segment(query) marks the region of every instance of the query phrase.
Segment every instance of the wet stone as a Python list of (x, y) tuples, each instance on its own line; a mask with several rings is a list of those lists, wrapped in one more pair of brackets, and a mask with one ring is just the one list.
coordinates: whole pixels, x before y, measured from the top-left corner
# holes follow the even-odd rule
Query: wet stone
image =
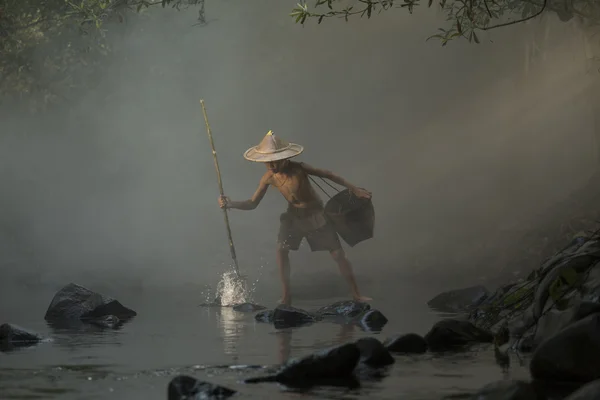
[(266, 309), (266, 307), (259, 305), (251, 303), (241, 303), (243, 304), (238, 304), (233, 306), (233, 310), (239, 312), (254, 312), (264, 310)]
[(426, 352), (428, 348), (427, 343), (424, 338), (419, 335), (415, 333), (409, 333), (407, 334), (397, 335), (390, 338), (385, 341), (384, 344), (386, 346), (387, 350), (393, 353), (404, 353), (421, 354)]
[(206, 382), (201, 381), (189, 376), (184, 375), (180, 375), (173, 378), (170, 382), (167, 390), (168, 396), (168, 400), (187, 400), (224, 399), (230, 397), (236, 393), (236, 391), (231, 389)]
[(113, 315), (108, 315), (106, 316), (89, 320), (88, 323), (102, 328), (113, 329), (117, 329), (123, 324), (121, 320), (117, 317)]
[(258, 312), (255, 316), (255, 320), (259, 322), (266, 323), (273, 323), (273, 318), (274, 310), (266, 310)]
[(493, 340), (493, 335), (489, 332), (477, 327), (469, 321), (453, 319), (446, 319), (436, 323), (428, 333), (424, 337), (429, 349), (436, 352), (449, 350), (453, 350), (466, 345), (476, 343), (491, 343)]
[(7, 323), (0, 325), (0, 350), (6, 351), (14, 348), (31, 346), (40, 342), (43, 338), (38, 334), (16, 325)]
[(370, 337), (362, 338), (356, 341), (355, 344), (358, 348), (360, 352), (360, 362), (370, 367), (384, 367), (393, 364), (395, 361), (387, 349), (378, 339)]
[(364, 330), (368, 332), (377, 332), (381, 331), (383, 327), (387, 324), (388, 320), (379, 310), (372, 309), (359, 316), (357, 324)]
[(290, 306), (280, 305), (274, 309), (272, 319), (276, 329), (283, 329), (287, 328), (304, 326), (315, 322), (318, 320), (315, 316), (304, 310), (292, 307)]
[(323, 307), (317, 310), (315, 314), (323, 318), (335, 317), (352, 318), (356, 317), (366, 312), (371, 309), (371, 306), (367, 303), (350, 300), (351, 301), (340, 301)]
[(45, 315), (45, 320), (49, 322), (66, 323), (70, 321), (82, 321), (87, 322), (108, 316), (114, 316), (124, 322), (129, 320), (137, 315), (136, 312), (122, 305), (121, 303), (114, 299), (92, 291), (77, 284), (71, 283), (61, 289), (54, 297)]

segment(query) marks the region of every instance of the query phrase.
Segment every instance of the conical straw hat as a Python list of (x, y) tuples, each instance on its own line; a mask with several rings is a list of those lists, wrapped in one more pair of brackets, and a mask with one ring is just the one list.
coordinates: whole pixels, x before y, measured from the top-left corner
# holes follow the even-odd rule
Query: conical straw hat
[(244, 154), (244, 158), (250, 161), (259, 162), (268, 162), (286, 159), (299, 155), (303, 150), (303, 146), (294, 143), (290, 143), (274, 135), (272, 131), (269, 131), (262, 140), (260, 144), (249, 149)]

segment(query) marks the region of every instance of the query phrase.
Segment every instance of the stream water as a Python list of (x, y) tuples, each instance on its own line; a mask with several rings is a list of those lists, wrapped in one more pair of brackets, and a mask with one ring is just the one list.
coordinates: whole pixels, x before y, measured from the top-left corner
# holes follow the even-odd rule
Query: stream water
[[(0, 354), (0, 399), (165, 399), (168, 381), (178, 374), (187, 374), (238, 390), (238, 398), (297, 398), (299, 394), (273, 384), (246, 385), (241, 382), (246, 377), (260, 375), (262, 366), (272, 366), (319, 349), (370, 335), (383, 339), (397, 333), (415, 332), (423, 335), (442, 315), (432, 313), (426, 306), (426, 300), (417, 286), (396, 291), (393, 298), (378, 297), (372, 304), (388, 317), (389, 322), (380, 333), (366, 333), (361, 328), (330, 323), (318, 323), (307, 327), (278, 331), (272, 325), (257, 323), (252, 314), (238, 313), (229, 308), (206, 308), (198, 306), (205, 300), (198, 295), (176, 290), (159, 292), (150, 291), (109, 293), (138, 312), (138, 316), (118, 330), (60, 331), (47, 326), (43, 317), (54, 291), (32, 290), (22, 301), (12, 303), (4, 301), (0, 308), (1, 322), (10, 322), (44, 334), (52, 339), (35, 347)], [(366, 398), (373, 399), (426, 399), (459, 398), (494, 380), (510, 378), (528, 378), (527, 366), (514, 358), (508, 371), (496, 364), (492, 348), (476, 348), (466, 353), (439, 355), (399, 356), (386, 377), (377, 381), (363, 382), (359, 389), (317, 388), (300, 395), (309, 398), (336, 399)], [(294, 303), (297, 308), (312, 309), (343, 299), (332, 298)]]

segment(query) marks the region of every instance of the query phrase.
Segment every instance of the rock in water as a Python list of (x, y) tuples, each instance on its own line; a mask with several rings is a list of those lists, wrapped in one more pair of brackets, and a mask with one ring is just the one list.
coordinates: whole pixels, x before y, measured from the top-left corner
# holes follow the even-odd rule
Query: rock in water
[(540, 344), (534, 353), (530, 363), (530, 373), (536, 379), (554, 381), (568, 381), (586, 383), (600, 378), (600, 313), (595, 313), (569, 326)]
[(267, 323), (271, 323), (273, 322), (273, 318), (274, 310), (265, 310), (260, 312), (255, 315), (255, 320), (259, 322)]
[(102, 328), (115, 329), (119, 328), (123, 324), (121, 320), (117, 317), (113, 315), (109, 315), (103, 317), (91, 319), (86, 322), (91, 324)]
[(73, 321), (82, 321), (86, 322), (98, 320), (108, 316), (112, 316), (116, 317), (121, 321), (126, 322), (138, 314), (136, 312), (124, 306), (116, 300), (94, 292), (77, 284), (71, 283), (61, 289), (54, 297), (45, 315), (45, 320), (52, 323), (61, 323)]
[(41, 341), (42, 337), (36, 333), (27, 330), (21, 327), (8, 323), (0, 325), (0, 349), (4, 350), (8, 350), (19, 347), (23, 347), (35, 345)]
[(320, 308), (314, 313), (319, 316), (324, 318), (331, 317), (336, 317), (353, 318), (358, 316), (370, 310), (371, 308), (369, 304), (367, 303), (350, 300), (351, 301), (340, 301), (327, 306)]
[(585, 385), (567, 397), (565, 400), (596, 400), (600, 399), (600, 380), (596, 380)]
[(314, 323), (317, 319), (312, 315), (304, 310), (292, 307), (291, 306), (279, 305), (274, 310), (272, 318), (276, 329), (282, 329), (302, 326)]
[(266, 307), (259, 305), (251, 303), (241, 303), (243, 304), (238, 304), (233, 306), (233, 310), (239, 312), (253, 312), (263, 310), (267, 309), (266, 308)]
[(513, 380), (507, 380), (505, 381), (500, 381), (491, 383), (485, 386), (476, 393), (473, 397), (474, 400), (542, 400), (542, 396), (538, 395), (531, 384), (523, 381)]
[(426, 341), (429, 349), (436, 352), (441, 351), (452, 350), (458, 347), (473, 343), (491, 343), (493, 340), (493, 335), (489, 332), (483, 330), (477, 327), (468, 321), (453, 319), (446, 319), (437, 322), (425, 336)]
[(479, 285), (445, 292), (438, 295), (432, 299), (427, 303), (430, 308), (440, 311), (447, 312), (459, 312), (468, 310), (479, 305), (489, 294), (488, 290), (484, 287)]
[(383, 327), (387, 324), (388, 320), (379, 310), (372, 309), (359, 316), (358, 325), (363, 329), (368, 332), (376, 332), (381, 331)]
[(426, 342), (424, 338), (417, 334), (413, 333), (408, 333), (410, 334), (397, 335), (390, 338), (385, 341), (384, 344), (389, 351), (395, 353), (408, 353), (421, 354), (426, 352), (428, 347)]
[(316, 385), (332, 385), (345, 384), (356, 385), (356, 379), (353, 374), (361, 355), (358, 347), (353, 343), (346, 344), (323, 350), (314, 354), (291, 361), (284, 365), (281, 369), (274, 377), (265, 379), (260, 378), (247, 380), (250, 383), (265, 380), (272, 380), (291, 387), (304, 387)]
[(178, 375), (171, 380), (168, 386), (168, 400), (188, 400), (221, 399), (227, 398), (235, 394), (237, 391), (220, 386), (205, 382), (200, 381), (192, 377), (184, 375)]
[(360, 362), (371, 367), (384, 367), (393, 364), (395, 361), (386, 348), (377, 338), (368, 337), (359, 339), (355, 343), (360, 352)]

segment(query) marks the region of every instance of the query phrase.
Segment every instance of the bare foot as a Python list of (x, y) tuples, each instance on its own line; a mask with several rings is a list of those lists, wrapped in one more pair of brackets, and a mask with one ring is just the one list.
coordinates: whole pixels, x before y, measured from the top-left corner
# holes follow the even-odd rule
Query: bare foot
[(365, 302), (372, 301), (373, 299), (369, 297), (365, 296), (354, 296), (354, 300), (358, 302)]

